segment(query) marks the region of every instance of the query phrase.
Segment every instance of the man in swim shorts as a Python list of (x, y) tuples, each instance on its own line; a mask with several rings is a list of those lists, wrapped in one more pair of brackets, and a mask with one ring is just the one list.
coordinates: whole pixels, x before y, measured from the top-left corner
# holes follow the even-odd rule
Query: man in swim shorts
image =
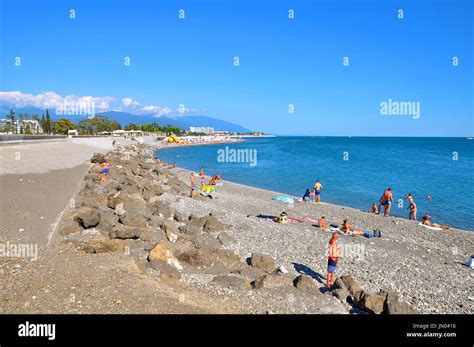
[(327, 269), (328, 273), (327, 278), (326, 288), (330, 288), (334, 283), (335, 279), (335, 273), (339, 257), (339, 246), (337, 242), (338, 238), (339, 237), (337, 233), (333, 233), (331, 238), (329, 242), (329, 247), (328, 264)]
[(384, 216), (387, 217), (391, 214), (390, 213), (391, 206), (393, 203), (394, 202), (391, 188), (388, 188), (384, 193), (380, 199), (379, 212), (379, 214), (383, 205), (384, 207)]
[(315, 197), (315, 202), (320, 202), (320, 195), (322, 188), (323, 190), (323, 185), (321, 184), (319, 180), (318, 179), (315, 183), (314, 187)]

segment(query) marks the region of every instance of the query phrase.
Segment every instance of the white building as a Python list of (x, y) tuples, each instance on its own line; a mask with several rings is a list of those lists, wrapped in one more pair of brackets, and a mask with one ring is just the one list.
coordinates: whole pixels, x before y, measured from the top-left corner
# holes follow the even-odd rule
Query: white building
[(214, 134), (214, 128), (210, 127), (190, 127), (189, 130), (190, 132), (195, 133), (202, 133), (207, 134), (209, 135)]

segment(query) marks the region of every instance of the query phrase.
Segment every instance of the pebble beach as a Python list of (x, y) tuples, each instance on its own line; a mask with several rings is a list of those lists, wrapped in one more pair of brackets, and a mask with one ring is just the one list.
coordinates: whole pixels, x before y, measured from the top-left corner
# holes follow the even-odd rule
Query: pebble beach
[[(346, 314), (418, 313), (422, 314), (439, 313), (470, 314), (474, 313), (473, 271), (464, 265), (474, 248), (474, 233), (458, 229), (434, 231), (402, 218), (379, 216), (344, 206), (303, 202), (291, 204), (272, 200), (279, 193), (228, 182), (225, 177), (215, 191), (190, 198), (189, 172), (180, 168), (167, 168), (154, 161), (156, 146), (126, 143), (117, 145), (112, 151), (99, 151), (92, 156), (87, 172), (71, 197), (73, 202), (61, 214), (51, 245), (40, 247), (40, 257), (34, 262), (19, 258), (0, 258), (3, 313), (301, 313)], [(339, 237), (342, 251), (336, 273), (336, 285), (328, 291), (324, 286), (327, 273), (327, 246), (332, 232), (316, 227), (313, 222), (277, 224), (262, 216), (278, 216), (283, 210), (296, 219), (325, 217), (328, 223), (339, 225), (346, 217), (357, 230), (381, 230), (381, 238)], [(106, 158), (110, 164), (110, 176), (101, 181), (101, 165)], [(2, 242), (8, 241), (12, 237), (5, 233)]]

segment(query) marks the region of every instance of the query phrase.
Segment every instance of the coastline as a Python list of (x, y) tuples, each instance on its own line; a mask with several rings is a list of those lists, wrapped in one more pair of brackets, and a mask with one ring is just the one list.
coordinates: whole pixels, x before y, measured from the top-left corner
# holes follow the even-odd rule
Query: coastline
[[(384, 218), (344, 206), (325, 204), (297, 203), (293, 206), (270, 199), (279, 193), (225, 181), (209, 198), (202, 196), (194, 200), (189, 197), (189, 171), (180, 168), (170, 169), (157, 166), (151, 158), (158, 147), (124, 141), (110, 152), (102, 151), (111, 163), (111, 176), (104, 182), (96, 181), (99, 164), (86, 163), (91, 169), (85, 176), (79, 193), (71, 197), (76, 203), (76, 208), (61, 216), (57, 241), (50, 247), (40, 247), (40, 257), (36, 263), (25, 259), (0, 259), (2, 280), (1, 300), (5, 303), (4, 312), (27, 313), (322, 313), (367, 313), (340, 299), (324, 289), (327, 260), (326, 249), (331, 233), (317, 228), (311, 223), (278, 224), (256, 215), (277, 215), (284, 210), (293, 218), (326, 216), (328, 223), (340, 224), (343, 218), (348, 218), (357, 229), (370, 230), (381, 228), (382, 238), (340, 237), (340, 244), (347, 253), (341, 257), (335, 277), (349, 276), (359, 283), (362, 291), (375, 296), (383, 289), (397, 294), (401, 302), (407, 304), (419, 313), (474, 313), (470, 283), (474, 273), (463, 264), (474, 248), (474, 233), (462, 230), (432, 231), (399, 217)], [(134, 209), (133, 222), (142, 215), (148, 220), (141, 228), (122, 225), (110, 202), (120, 192), (143, 195), (147, 208)], [(278, 268), (286, 271), (276, 275), (251, 267), (245, 262), (255, 253), (270, 256)], [(103, 220), (94, 228), (82, 228), (73, 219), (81, 210), (93, 208), (98, 210)], [(158, 245), (166, 245), (179, 254), (171, 266), (149, 260), (151, 252)], [(215, 231), (196, 233), (191, 224), (210, 214), (218, 220)], [(18, 240), (31, 241), (30, 236), (48, 231), (48, 225), (29, 230), (30, 235), (18, 235)], [(70, 176), (59, 167), (42, 173), (54, 181), (58, 175)], [(11, 183), (11, 193), (31, 189), (14, 182), (25, 173), (19, 173)], [(182, 251), (198, 243), (205, 247), (184, 257)], [(292, 284), (300, 277), (309, 280), (309, 290)], [(58, 158), (44, 157), (46, 167), (50, 167)], [(161, 207), (152, 215), (143, 214), (155, 205)], [(261, 287), (255, 287), (256, 277), (262, 278)], [(68, 300), (72, 293), (78, 298), (74, 303)], [(126, 234), (118, 238), (114, 233), (125, 230)], [(79, 170), (84, 170), (86, 162), (80, 161)], [(45, 191), (44, 198), (51, 198), (51, 192)], [(118, 188), (121, 179), (129, 183)], [(169, 211), (175, 211), (170, 218), (165, 218)], [(7, 234), (4, 241), (15, 238)], [(149, 179), (156, 183), (149, 187)]]
[[(440, 212), (439, 207), (447, 204), (435, 206), (438, 208), (438, 217), (435, 216), (436, 212), (432, 210), (430, 206), (423, 206), (424, 201), (420, 197), (420, 201), (416, 200), (418, 204), (418, 221), (414, 223), (421, 222), (423, 215), (427, 213), (434, 215), (437, 223), (451, 226), (453, 230), (464, 230), (470, 232), (474, 232), (474, 226), (468, 221), (464, 220), (458, 215), (452, 215), (447, 211), (441, 217), (448, 215), (452, 217), (448, 220), (445, 218), (439, 218)], [(237, 182), (230, 179), (229, 181), (236, 184), (240, 184), (264, 190), (272, 190), (277, 195), (282, 195), (291, 197), (296, 200), (301, 199), (301, 195), (295, 195), (295, 189), (286, 189), (286, 192), (270, 189), (264, 186), (272, 186), (273, 189), (276, 186), (263, 181), (260, 173), (259, 179), (252, 184), (252, 180), (245, 180), (245, 182), (251, 181), (249, 184)], [(361, 206), (361, 201), (346, 199), (346, 204), (341, 204), (340, 198), (336, 203), (332, 202), (324, 201), (325, 204), (329, 204), (343, 208), (353, 208), (363, 213), (372, 214), (368, 211), (368, 207), (377, 199), (373, 199), (374, 194), (372, 194), (375, 190), (371, 190), (372, 198), (365, 196), (364, 204), (367, 203), (367, 206)], [(399, 209), (392, 207), (391, 217), (409, 221), (408, 212), (405, 207)], [(197, 168), (202, 166), (206, 167), (206, 161), (200, 162), (196, 155), (190, 154), (192, 165), (188, 163), (187, 168), (180, 168), (191, 171), (193, 167)], [(156, 150), (158, 154), (160, 150), (179, 148), (177, 145), (161, 147), (157, 145)], [(227, 172), (227, 174), (234, 174), (234, 179), (238, 179), (242, 182), (243, 180), (237, 172)], [(403, 195), (399, 195), (396, 199), (395, 203), (401, 203), (399, 199), (403, 199)], [(168, 157), (167, 159), (170, 164), (174, 161)], [(410, 192), (410, 188), (404, 187), (405, 191)], [(334, 200), (334, 192), (333, 195), (328, 198)], [(323, 191), (323, 200), (325, 197), (325, 191)], [(302, 189), (301, 194), (305, 191)], [(179, 167), (179, 160), (177, 164)], [(186, 155), (187, 153), (182, 153)]]
[[(329, 223), (340, 225), (343, 219), (349, 218), (351, 224), (358, 230), (372, 230), (379, 228), (382, 232), (382, 238), (348, 237), (341, 237), (341, 243), (349, 248), (359, 246), (365, 248), (366, 253), (363, 259), (348, 257), (339, 261), (338, 275), (349, 275), (359, 281), (363, 289), (377, 293), (381, 288), (396, 290), (404, 301), (409, 303), (423, 313), (474, 313), (473, 297), (469, 296), (470, 290), (469, 282), (474, 277), (472, 271), (464, 265), (474, 248), (474, 234), (470, 231), (458, 229), (437, 231), (430, 230), (404, 218), (376, 216), (350, 207), (328, 204), (317, 205), (305, 202), (296, 203), (290, 208), (287, 203), (270, 200), (279, 193), (226, 181), (224, 176), (224, 186), (216, 188), (215, 199), (205, 201), (206, 207), (223, 211), (226, 217), (224, 221), (237, 226), (237, 230), (247, 228), (242, 225), (250, 224), (250, 230), (231, 233), (247, 250), (247, 255), (254, 251), (270, 254), (289, 271), (295, 264), (300, 264), (325, 277), (326, 271), (326, 261), (325, 248), (332, 233), (315, 228), (314, 223), (301, 223), (281, 225), (257, 218), (256, 214), (277, 215), (284, 210), (291, 217), (302, 219), (309, 217), (316, 219), (323, 215)], [(182, 210), (192, 209), (192, 213), (204, 210), (194, 204), (182, 204)], [(177, 168), (178, 176), (185, 181), (189, 178), (189, 171)]]

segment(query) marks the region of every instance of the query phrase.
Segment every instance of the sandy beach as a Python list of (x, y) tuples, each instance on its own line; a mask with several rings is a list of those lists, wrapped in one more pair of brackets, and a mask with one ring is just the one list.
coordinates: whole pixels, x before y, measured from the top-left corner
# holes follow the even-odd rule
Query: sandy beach
[[(2, 194), (2, 242), (35, 243), (40, 247), (37, 262), (28, 258), (0, 257), (2, 313), (306, 313), (365, 314), (371, 312), (339, 298), (324, 288), (327, 260), (326, 249), (331, 233), (317, 228), (311, 222), (278, 224), (257, 215), (277, 215), (284, 210), (292, 217), (299, 219), (325, 217), (329, 223), (339, 224), (347, 217), (355, 228), (362, 230), (381, 229), (382, 238), (340, 237), (340, 244), (346, 252), (339, 262), (336, 277), (346, 275), (357, 281), (362, 292), (375, 299), (380, 299), (380, 290), (396, 293), (399, 301), (418, 313), (474, 313), (474, 299), (472, 295), (473, 271), (463, 265), (474, 248), (474, 233), (462, 230), (432, 231), (406, 219), (376, 216), (350, 208), (328, 204), (297, 203), (292, 206), (271, 199), (279, 194), (226, 181), (208, 196), (189, 197), (189, 172), (179, 168), (167, 170), (152, 160), (155, 147), (144, 145), (120, 146), (109, 152), (103, 148), (66, 144), (41, 144), (43, 150), (21, 146), (2, 147), (3, 158), (10, 157), (21, 148), (25, 158), (38, 161), (10, 167), (0, 175)], [(94, 152), (103, 153), (111, 164), (111, 175), (106, 181), (100, 181), (100, 164), (88, 161)], [(54, 242), (48, 247), (51, 232), (55, 233)], [(76, 202), (74, 208), (67, 208), (71, 198)]]

